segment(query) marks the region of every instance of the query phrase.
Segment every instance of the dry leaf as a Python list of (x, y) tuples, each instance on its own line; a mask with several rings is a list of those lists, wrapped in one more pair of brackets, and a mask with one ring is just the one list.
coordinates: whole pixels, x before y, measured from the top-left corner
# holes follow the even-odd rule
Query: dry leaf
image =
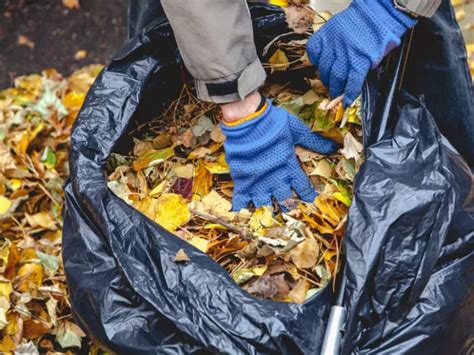
[(199, 197), (203, 197), (209, 193), (211, 189), (212, 183), (213, 183), (212, 176), (201, 160), (199, 160), (196, 167), (192, 190), (192, 193)]
[(309, 291), (310, 285), (306, 280), (302, 279), (300, 279), (295, 287), (289, 292), (289, 296), (292, 302), (294, 302), (300, 304), (304, 303), (305, 299), (306, 300), (308, 289)]
[(298, 6), (292, 6), (284, 8), (286, 20), (290, 28), (294, 30), (294, 32), (302, 34), (308, 31), (311, 27), (313, 25), (315, 13), (312, 9), (308, 7)]
[(332, 173), (332, 169), (329, 163), (324, 159), (319, 161), (317, 161), (315, 169), (308, 175), (314, 175), (321, 176), (327, 179), (331, 177)]
[(19, 279), (18, 285), (17, 285), (16, 289), (21, 292), (27, 292), (37, 288), (42, 285), (43, 279), (43, 268), (41, 264), (35, 263), (28, 263), (23, 265), (19, 268), (17, 276)]
[(319, 245), (314, 238), (307, 238), (306, 240), (299, 244), (293, 249), (289, 253), (291, 259), (296, 266), (302, 269), (307, 269), (311, 268), (315, 266), (318, 260), (317, 259), (319, 255)]
[(85, 59), (87, 57), (88, 53), (86, 50), (82, 49), (80, 50), (78, 50), (74, 55), (74, 59), (77, 61)]
[(270, 63), (271, 72), (278, 71), (284, 71), (288, 69), (290, 65), (289, 62), (288, 58), (283, 50), (277, 49), (273, 55), (272, 55), (268, 61), (269, 65)]
[(35, 44), (31, 39), (24, 35), (19, 35), (17, 41), (17, 45), (20, 46), (25, 46), (32, 50), (35, 48)]
[(79, 0), (62, 0), (63, 6), (64, 6), (69, 9), (80, 9), (80, 7)]
[(34, 228), (39, 227), (47, 229), (53, 230), (57, 229), (55, 220), (54, 220), (49, 212), (44, 211), (31, 215), (25, 214), (26, 219), (30, 225)]
[(173, 260), (175, 262), (187, 262), (191, 260), (189, 258), (183, 249), (179, 249), (175, 256)]
[(167, 193), (169, 194), (163, 194), (158, 200), (156, 211), (155, 222), (159, 224), (164, 228), (171, 232), (175, 231), (175, 230), (188, 221), (191, 217), (188, 207), (186, 202), (182, 196), (177, 194)]

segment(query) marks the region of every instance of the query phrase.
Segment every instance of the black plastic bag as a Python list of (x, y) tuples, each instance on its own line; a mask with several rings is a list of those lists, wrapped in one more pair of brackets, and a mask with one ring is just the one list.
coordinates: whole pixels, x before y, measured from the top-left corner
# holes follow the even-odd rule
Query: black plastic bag
[[(152, 118), (154, 113), (167, 105), (180, 91), (180, 61), (170, 27), (164, 18), (150, 25), (141, 35), (129, 41), (100, 75), (90, 91), (73, 129), (70, 159), (71, 177), (65, 187), (66, 201), (63, 236), (63, 256), (74, 316), (88, 334), (118, 353), (195, 354), (199, 353), (288, 354), (315, 354), (319, 352), (333, 295), (329, 286), (302, 305), (275, 302), (254, 298), (238, 287), (223, 269), (206, 255), (168, 232), (125, 203), (107, 188), (104, 166), (108, 156), (117, 149), (126, 150), (127, 130), (133, 120)], [(406, 95), (400, 102), (399, 117), (393, 136), (368, 147), (367, 160), (357, 178), (354, 203), (350, 211), (346, 240), (348, 265), (346, 306), (350, 315), (343, 351), (405, 353), (428, 349), (439, 350), (439, 337), (448, 329), (458, 336), (457, 344), (465, 340), (462, 328), (446, 323), (456, 312), (472, 290), (474, 257), (471, 253), (474, 230), (472, 178), (464, 162), (440, 135), (423, 105)], [(273, 38), (286, 31), (283, 13), (271, 7), (253, 4), (252, 11), (257, 45), (261, 48)], [(377, 121), (377, 112), (368, 98), (376, 96), (373, 89), (366, 98), (367, 120)], [(172, 260), (181, 247), (192, 260), (185, 264), (175, 264)]]

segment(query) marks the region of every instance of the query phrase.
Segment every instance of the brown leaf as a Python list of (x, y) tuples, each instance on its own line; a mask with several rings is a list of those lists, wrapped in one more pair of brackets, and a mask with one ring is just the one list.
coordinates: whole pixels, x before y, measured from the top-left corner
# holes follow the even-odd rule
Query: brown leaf
[(299, 268), (303, 269), (307, 269), (311, 268), (315, 266), (318, 260), (319, 250), (319, 245), (314, 238), (307, 238), (306, 240), (299, 244), (293, 249), (289, 253), (290, 257), (294, 264)]
[(289, 296), (292, 302), (294, 302), (300, 304), (304, 303), (308, 291), (310, 287), (310, 285), (306, 280), (302, 279), (300, 279), (295, 287), (290, 291)]
[(192, 140), (194, 136), (192, 131), (190, 128), (186, 130), (181, 134), (180, 139), (181, 144), (187, 148), (191, 148), (192, 144)]
[(43, 268), (41, 264), (35, 263), (28, 263), (23, 265), (22, 265), (18, 271), (18, 275), (17, 276), (19, 280), (16, 289), (21, 292), (28, 292), (37, 288), (42, 285), (43, 279)]
[(205, 166), (201, 160), (199, 160), (196, 167), (195, 172), (192, 190), (192, 193), (199, 196), (201, 198), (205, 196), (210, 192), (213, 180), (211, 174)]
[(87, 57), (88, 53), (86, 50), (82, 49), (80, 50), (78, 50), (74, 55), (74, 59), (77, 61), (85, 59)]
[(267, 299), (273, 299), (273, 300), (286, 298), (290, 290), (288, 283), (285, 279), (285, 275), (283, 273), (275, 275), (265, 275), (259, 278), (252, 282), (250, 286), (243, 286), (250, 294)]
[(23, 337), (29, 340), (34, 339), (40, 338), (41, 337), (47, 333), (49, 329), (49, 326), (43, 322), (38, 320), (33, 319), (29, 319), (24, 321), (23, 328)]
[(213, 130), (210, 134), (210, 138), (215, 142), (220, 143), (224, 142), (226, 138), (221, 129), (220, 126), (215, 126)]
[(155, 148), (153, 143), (149, 141), (146, 141), (140, 140), (136, 142), (133, 149), (133, 155), (138, 156), (139, 156), (145, 153), (145, 152), (153, 150), (153, 148)]
[(35, 44), (31, 39), (24, 35), (19, 35), (17, 41), (17, 45), (20, 46), (25, 46), (32, 50), (35, 48)]
[(175, 262), (186, 262), (190, 261), (189, 257), (187, 255), (184, 251), (183, 249), (179, 249), (173, 260)]
[(62, 5), (69, 9), (80, 9), (80, 7), (79, 0), (62, 0)]

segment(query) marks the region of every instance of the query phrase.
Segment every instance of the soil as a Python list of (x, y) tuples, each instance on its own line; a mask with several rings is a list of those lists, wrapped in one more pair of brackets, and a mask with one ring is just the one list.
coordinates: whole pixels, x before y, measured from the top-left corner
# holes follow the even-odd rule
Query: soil
[[(53, 67), (64, 75), (68, 75), (74, 70), (87, 64), (94, 63), (107, 63), (111, 57), (123, 44), (126, 39), (127, 8), (128, 0), (108, 0), (104, 1), (90, 0), (80, 0), (80, 9), (69, 9), (64, 6), (61, 0), (0, 0), (0, 90), (9, 87), (16, 76), (26, 74), (38, 72), (46, 68)], [(75, 60), (75, 55), (80, 50), (87, 50), (85, 58)], [(18, 44), (23, 40), (21, 36), (25, 36), (23, 45)]]

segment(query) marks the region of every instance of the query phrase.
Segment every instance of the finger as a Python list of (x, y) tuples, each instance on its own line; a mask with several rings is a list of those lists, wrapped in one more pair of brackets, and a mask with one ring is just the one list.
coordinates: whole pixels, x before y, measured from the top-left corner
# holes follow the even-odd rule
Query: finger
[(332, 67), (330, 76), (329, 91), (331, 98), (336, 98), (342, 95), (347, 84), (348, 74), (348, 69), (341, 61), (337, 61)]
[(291, 115), (290, 116), (289, 120), (290, 124), (290, 127), (295, 144), (316, 152), (322, 154), (331, 154), (337, 151), (338, 147), (337, 143), (314, 132), (313, 132), (307, 127), (297, 118)]
[(232, 211), (237, 212), (241, 210), (242, 209), (247, 208), (251, 201), (250, 197), (244, 194), (241, 194), (236, 191), (234, 191), (232, 198)]
[(271, 195), (270, 193), (260, 193), (253, 196), (252, 200), (256, 208), (257, 207), (268, 206), (272, 206), (272, 202)]
[(309, 202), (314, 202), (315, 198), (317, 197), (317, 193), (310, 181), (302, 169), (298, 165), (298, 169), (294, 173), (295, 177), (292, 182), (292, 187), (302, 201)]
[(361, 93), (363, 85), (370, 67), (370, 65), (365, 65), (357, 70), (352, 70), (349, 74), (348, 78), (347, 85), (344, 91), (344, 97), (343, 104), (345, 108), (350, 107), (357, 98)]
[(273, 192), (273, 195), (276, 201), (280, 203), (285, 201), (292, 197), (293, 196), (293, 192), (292, 191), (289, 183), (287, 184), (283, 183), (278, 189)]
[(332, 65), (334, 60), (332, 50), (329, 48), (323, 48), (318, 68), (319, 70), (321, 80), (326, 87), (329, 87), (330, 83), (331, 71)]

